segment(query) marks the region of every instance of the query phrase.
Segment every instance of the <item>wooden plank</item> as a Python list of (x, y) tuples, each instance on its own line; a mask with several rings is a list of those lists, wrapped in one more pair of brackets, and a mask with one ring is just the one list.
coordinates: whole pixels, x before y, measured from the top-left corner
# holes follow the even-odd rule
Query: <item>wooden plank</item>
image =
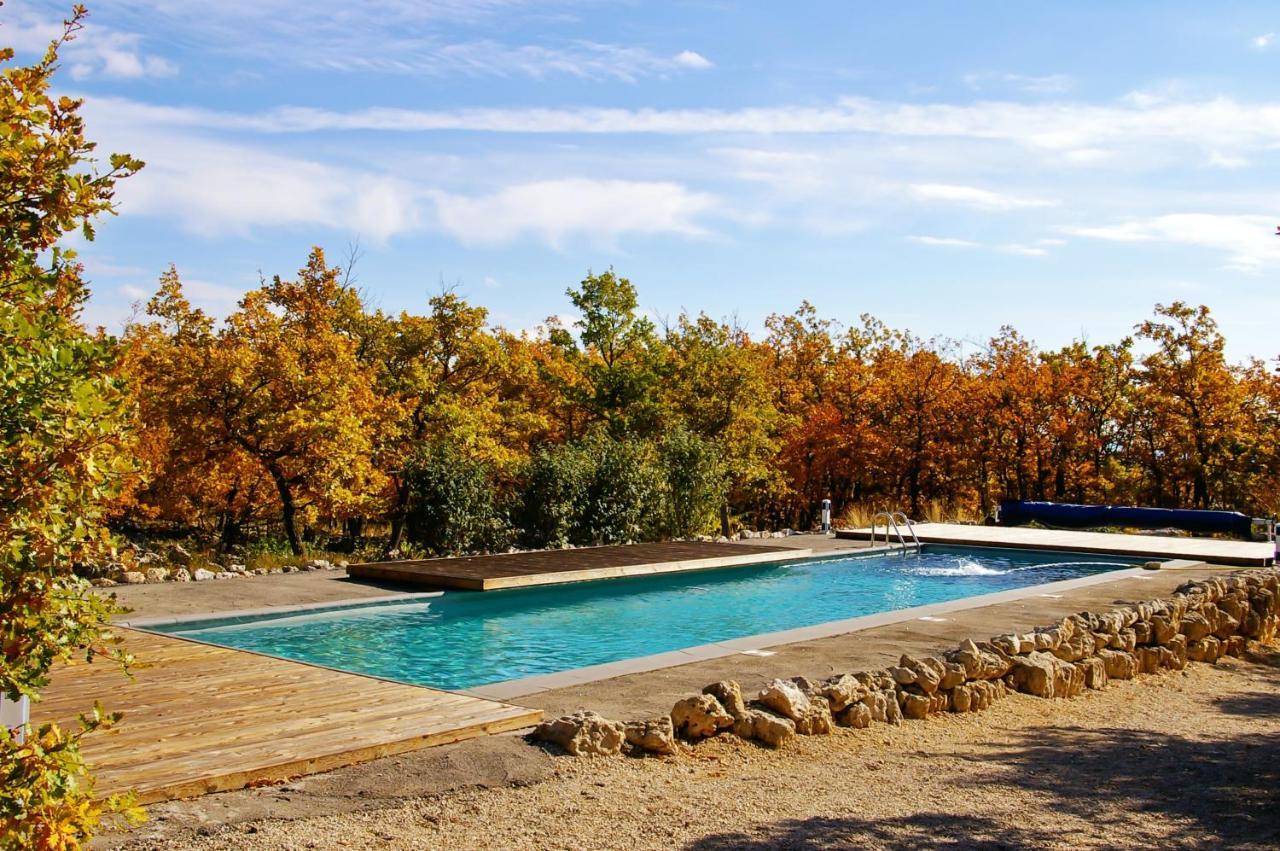
[[(1275, 561), (1275, 545), (1271, 543), (1232, 541), (1208, 538), (1174, 537), (1018, 527), (982, 526), (941, 523), (918, 523), (914, 528), (920, 542), (967, 546), (989, 546), (1111, 554), (1126, 556), (1171, 559), (1193, 559), (1222, 565), (1267, 566)], [(870, 528), (836, 530), (837, 537), (854, 540), (868, 540), (872, 534)]]
[(142, 662), (132, 681), (106, 663), (73, 663), (60, 667), (33, 712), (36, 722), (53, 719), (65, 724), (100, 698), (110, 709), (125, 712), (125, 719), (114, 729), (86, 736), (82, 750), (97, 776), (96, 793), (103, 796), (134, 788), (145, 803), (274, 781), (482, 735), (528, 727), (541, 720), (542, 711), (295, 662), (121, 627), (126, 648)]
[(666, 542), (656, 543), (423, 560), (355, 564), (346, 568), (353, 577), (418, 586), (455, 588), (481, 591), (652, 574), (700, 570), (801, 558), (811, 555), (811, 550), (780, 546), (727, 544), (704, 542)]

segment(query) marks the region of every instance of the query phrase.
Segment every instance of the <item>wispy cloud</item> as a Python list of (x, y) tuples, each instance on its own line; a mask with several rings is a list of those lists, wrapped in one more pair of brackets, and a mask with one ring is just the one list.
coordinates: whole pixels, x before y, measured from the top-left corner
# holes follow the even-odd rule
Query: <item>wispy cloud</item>
[(662, 55), (645, 48), (583, 41), (560, 46), (506, 44), (489, 39), (449, 44), (432, 45), (420, 42), (410, 50), (363, 54), (351, 53), (299, 58), (299, 64), (325, 69), (437, 76), (505, 77), (522, 76), (537, 79), (560, 76), (592, 80), (613, 80), (636, 82), (643, 78), (711, 68), (713, 64), (698, 54), (688, 50), (672, 55)]
[(990, 101), (967, 104), (918, 104), (845, 97), (827, 106), (778, 105), (737, 109), (509, 108), (468, 108), (452, 110), (421, 110), (378, 106), (345, 112), (304, 107), (284, 107), (256, 113), (225, 112), (198, 108), (153, 106), (121, 99), (97, 98), (96, 109), (128, 113), (140, 122), (221, 130), (246, 130), (264, 133), (298, 133), (336, 131), (384, 131), (402, 133), (449, 131), (538, 134), (799, 135), (868, 134), (902, 138), (964, 139), (1008, 143), (1027, 149), (1059, 153), (1085, 164), (1106, 159), (1115, 147), (1134, 149), (1191, 144), (1208, 150), (1266, 148), (1280, 144), (1280, 102), (1245, 103), (1222, 97), (1199, 101), (1125, 100), (1099, 105), (1079, 103), (1036, 104)]
[(1065, 74), (1031, 75), (1011, 73), (977, 72), (965, 75), (964, 81), (971, 89), (982, 90), (993, 88), (1014, 89), (1033, 94), (1062, 94), (1071, 90), (1074, 86), (1074, 79)]
[(699, 70), (708, 69), (713, 67), (713, 63), (704, 56), (694, 51), (688, 50), (684, 50), (672, 57), (673, 63), (679, 66)]
[(624, 235), (664, 233), (698, 237), (708, 234), (699, 219), (715, 209), (718, 201), (710, 194), (695, 192), (677, 183), (610, 180), (566, 179), (523, 183), (489, 195), (469, 196), (433, 192), (439, 227), (467, 245), (505, 244), (530, 235), (558, 248), (569, 238), (582, 237), (607, 244)]
[(1045, 246), (1051, 243), (1061, 243), (1061, 240), (1039, 240), (1036, 245), (1031, 245), (1012, 243), (993, 246), (970, 240), (950, 237), (916, 236), (907, 236), (908, 241), (932, 247), (974, 249), (990, 249), (1000, 253), (1032, 257), (1038, 257), (1048, 255), (1048, 250)]
[(1203, 213), (1180, 213), (1141, 219), (1132, 219), (1109, 225), (1064, 227), (1063, 232), (1083, 237), (1118, 242), (1160, 242), (1212, 248), (1227, 254), (1227, 266), (1238, 271), (1255, 271), (1264, 265), (1280, 261), (1280, 240), (1275, 235), (1275, 218), (1263, 215), (1230, 215)]
[(951, 203), (983, 211), (1007, 211), (1032, 208), (1055, 206), (1058, 202), (1045, 199), (1007, 194), (977, 187), (948, 184), (914, 184), (910, 188), (914, 196), (924, 200)]
[[(131, 22), (138, 28), (179, 37), (194, 38), (215, 53), (252, 59), (265, 64), (314, 70), (442, 77), (448, 76), (548, 78), (558, 76), (632, 82), (640, 79), (710, 69), (713, 63), (690, 48), (670, 53), (639, 45), (623, 45), (563, 37), (556, 29), (528, 26), (576, 5), (568, 0), (370, 0), (356, 4), (337, 0), (315, 0), (303, 5), (286, 0), (100, 0), (94, 5), (115, 20)], [(513, 43), (495, 38), (490, 33), (504, 28), (529, 33), (528, 41)]]
[(912, 242), (923, 245), (935, 247), (974, 248), (981, 247), (980, 243), (964, 239), (948, 237), (939, 237), (923, 235), (911, 235), (906, 238)]
[(1251, 39), (1251, 44), (1255, 49), (1260, 51), (1267, 50), (1273, 45), (1277, 34), (1273, 32), (1269, 32), (1257, 36)]
[[(179, 72), (176, 63), (153, 52), (144, 50), (142, 37), (139, 33), (123, 31), (98, 24), (90, 16), (85, 31), (62, 50), (72, 76), (76, 81), (97, 78), (129, 80), (170, 77)], [(62, 16), (36, 9), (18, 0), (5, 10), (8, 16), (0, 30), (7, 44), (24, 53), (38, 54), (63, 33)]]

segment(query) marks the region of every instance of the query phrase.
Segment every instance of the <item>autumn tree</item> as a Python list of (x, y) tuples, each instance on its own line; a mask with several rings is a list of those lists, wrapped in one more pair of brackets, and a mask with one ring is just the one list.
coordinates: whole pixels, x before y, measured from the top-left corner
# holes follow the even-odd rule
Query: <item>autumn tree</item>
[[(86, 332), (79, 319), (89, 291), (75, 255), (63, 242), (74, 231), (92, 240), (94, 218), (112, 210), (116, 182), (136, 172), (143, 164), (125, 154), (111, 154), (105, 167), (96, 160), (79, 111), (83, 102), (49, 94), (61, 47), (77, 35), (86, 11), (77, 6), (61, 35), (34, 66), (13, 67), (13, 49), (0, 49), (0, 270), (0, 462), (0, 693), (6, 700), (38, 699), (52, 665), (75, 656), (118, 655), (106, 625), (112, 606), (90, 593), (88, 584), (73, 573), (74, 565), (112, 556), (113, 544), (101, 522), (105, 506), (130, 468), (124, 429), (128, 400), (113, 375), (114, 340)], [(68, 733), (49, 723), (38, 730), (0, 728), (0, 841), (5, 847), (75, 848), (88, 838), (102, 813), (78, 750), (79, 731)], [(81, 723), (84, 732), (115, 720), (99, 709)]]
[(1229, 468), (1229, 457), (1245, 423), (1236, 371), (1225, 361), (1225, 341), (1207, 307), (1177, 302), (1170, 305), (1156, 305), (1156, 317), (1139, 324), (1136, 337), (1155, 348), (1141, 360), (1137, 376), (1137, 390), (1145, 427), (1153, 433), (1146, 462), (1156, 484), (1155, 497), (1158, 502), (1172, 496), (1175, 505), (1184, 500), (1166, 490), (1184, 483), (1190, 489), (1185, 500), (1193, 507), (1206, 509), (1216, 505), (1217, 490)]
[(410, 507), (410, 478), (404, 474), (417, 454), (430, 461), (433, 470), (452, 457), (496, 463), (508, 461), (503, 439), (505, 423), (515, 417), (508, 399), (500, 392), (499, 379), (504, 370), (504, 350), (497, 337), (486, 328), (487, 310), (467, 304), (456, 292), (445, 291), (429, 299), (430, 314), (422, 316), (407, 313), (373, 324), (374, 338), (367, 344), (364, 359), (376, 378), (378, 391), (384, 404), (384, 428), (377, 452), (377, 463), (391, 481), (390, 532), (386, 550), (399, 550)]
[(342, 282), (340, 268), (327, 266), (322, 250), (316, 248), (293, 282), (276, 276), (245, 295), (238, 309), (218, 328), (186, 304), (176, 274), (164, 281), (148, 312), (168, 323), (172, 349), (162, 362), (167, 370), (146, 376), (157, 386), (165, 410), (203, 446), (196, 458), (250, 460), (269, 478), (279, 505), (281, 525), (293, 554), (303, 554), (298, 513), (308, 508), (337, 519), (371, 510), (380, 488), (372, 460), (374, 422), (379, 400), (373, 390), (373, 378), (357, 357), (357, 342), (345, 324), (359, 296)]
[(693, 318), (683, 313), (664, 338), (669, 360), (665, 372), (671, 377), (663, 383), (662, 404), (669, 417), (715, 446), (729, 478), (726, 498), (720, 505), (720, 527), (723, 535), (729, 535), (729, 499), (748, 504), (767, 495), (779, 485), (772, 461), (777, 449), (774, 437), (780, 417), (770, 388), (768, 349), (752, 341), (746, 331), (738, 325), (715, 321), (703, 314)]
[(584, 413), (588, 422), (600, 423), (614, 436), (649, 434), (659, 423), (657, 400), (661, 361), (660, 343), (653, 323), (639, 313), (636, 291), (630, 281), (609, 270), (602, 274), (588, 274), (578, 287), (566, 292), (580, 316), (573, 324), (576, 335), (555, 321), (550, 325), (549, 340), (571, 369), (568, 376), (547, 370), (544, 377), (560, 384), (562, 393)]

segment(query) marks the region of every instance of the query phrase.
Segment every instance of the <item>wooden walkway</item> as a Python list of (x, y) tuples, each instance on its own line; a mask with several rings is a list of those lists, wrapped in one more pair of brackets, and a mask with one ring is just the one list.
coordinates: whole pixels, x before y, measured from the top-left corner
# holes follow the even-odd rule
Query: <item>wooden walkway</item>
[(705, 569), (802, 558), (812, 555), (812, 550), (780, 546), (693, 542), (660, 543), (611, 546), (423, 560), (354, 564), (346, 569), (354, 577), (406, 585), (457, 588), (480, 591), (650, 574)]
[[(1111, 554), (1137, 557), (1195, 560), (1221, 565), (1266, 566), (1274, 563), (1275, 545), (1271, 543), (1244, 542), (1206, 538), (1174, 537), (1012, 527), (966, 525), (941, 523), (917, 523), (914, 528), (921, 542), (956, 545), (996, 546)], [(836, 537), (854, 540), (868, 540), (870, 529), (838, 529)]]
[(103, 796), (133, 788), (145, 803), (232, 789), (323, 771), (402, 752), (530, 726), (541, 720), (541, 711), (358, 675), (120, 627), (128, 648), (140, 661), (132, 682), (108, 662), (76, 663), (58, 669), (41, 702), (32, 707), (33, 721), (74, 725), (77, 714), (92, 708), (95, 698), (125, 717), (115, 729), (86, 736), (82, 753), (97, 776), (96, 794)]

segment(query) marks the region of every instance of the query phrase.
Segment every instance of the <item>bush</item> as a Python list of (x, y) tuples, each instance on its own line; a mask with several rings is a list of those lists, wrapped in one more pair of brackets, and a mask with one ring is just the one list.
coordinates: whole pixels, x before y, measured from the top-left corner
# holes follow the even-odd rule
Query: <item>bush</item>
[(715, 444), (682, 428), (667, 433), (657, 443), (658, 462), (665, 481), (665, 493), (662, 530), (666, 537), (677, 538), (694, 536), (708, 532), (718, 525), (720, 509), (726, 499), (729, 481), (727, 468)]
[(586, 492), (585, 504), (577, 525), (578, 543), (600, 545), (653, 540), (661, 535), (664, 497), (664, 484), (653, 445), (645, 441), (600, 437), (587, 440), (583, 448), (596, 462)]
[(544, 449), (536, 454), (526, 467), (520, 502), (521, 508), (519, 517), (522, 543), (529, 548), (559, 548), (578, 541), (580, 536), (576, 534), (586, 505), (587, 492), (596, 467), (594, 458), (578, 444), (564, 444)]
[(490, 465), (466, 456), (453, 447), (442, 445), (428, 449), (409, 462), (405, 473), (410, 489), (410, 504), (405, 531), (410, 541), (435, 555), (453, 555), (504, 549), (511, 543), (511, 528), (499, 508), (494, 483), (494, 472)]

